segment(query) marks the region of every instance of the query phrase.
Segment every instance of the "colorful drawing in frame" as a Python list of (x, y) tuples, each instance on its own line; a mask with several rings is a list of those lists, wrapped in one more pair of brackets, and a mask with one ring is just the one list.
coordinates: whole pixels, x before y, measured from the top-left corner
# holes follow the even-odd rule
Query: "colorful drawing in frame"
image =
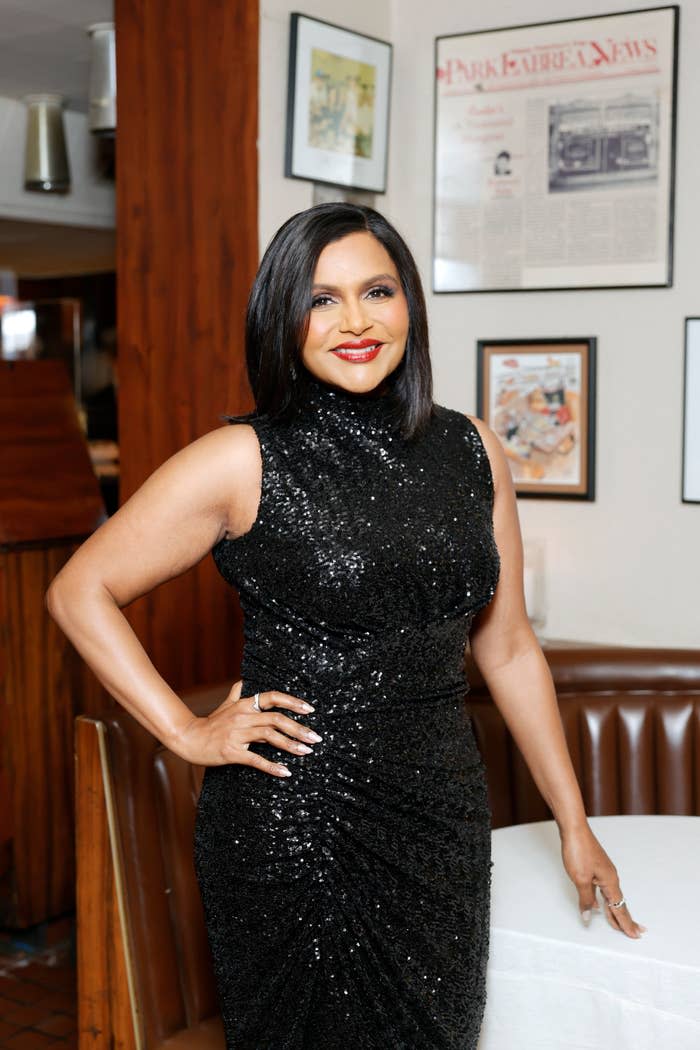
[(518, 496), (593, 500), (595, 496), (595, 337), (527, 340), (479, 340), (477, 344), (477, 415), (486, 421), (500, 439), (507, 457)]
[(309, 104), (309, 146), (371, 159), (373, 142), (376, 69), (373, 65), (357, 61), (317, 48), (312, 48), (311, 77)]
[(382, 193), (386, 191), (392, 52), (392, 44), (293, 12), (290, 17), (290, 37), (285, 176), (367, 192)]

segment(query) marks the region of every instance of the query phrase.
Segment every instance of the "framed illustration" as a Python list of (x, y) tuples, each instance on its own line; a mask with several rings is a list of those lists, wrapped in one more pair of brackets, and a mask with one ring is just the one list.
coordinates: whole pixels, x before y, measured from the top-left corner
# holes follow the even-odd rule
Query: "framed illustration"
[(587, 337), (526, 340), (480, 340), (477, 344), (477, 413), (497, 434), (505, 450), (518, 496), (595, 500), (595, 374), (596, 338)]
[(700, 317), (687, 317), (685, 321), (684, 384), (682, 467), (682, 503), (700, 503)]
[(392, 51), (391, 44), (294, 12), (291, 19), (285, 176), (382, 193), (386, 191), (386, 180)]
[(433, 290), (438, 293), (672, 286), (677, 60), (679, 4), (648, 9), (439, 37), (436, 41), (433, 243)]

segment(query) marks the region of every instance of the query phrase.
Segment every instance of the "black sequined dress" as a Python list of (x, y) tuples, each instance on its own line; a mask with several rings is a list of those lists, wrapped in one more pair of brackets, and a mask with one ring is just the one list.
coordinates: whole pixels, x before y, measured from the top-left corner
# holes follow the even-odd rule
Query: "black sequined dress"
[(308, 700), (316, 711), (296, 718), (323, 736), (311, 754), (298, 756), (265, 743), (251, 743), (250, 750), (288, 765), (293, 775), (283, 779), (242, 764), (207, 767), (198, 804), (194, 852), (229, 1050), (472, 1050), (476, 1045), (484, 1007), (490, 895), (490, 818), (483, 766), (465, 707), (464, 652), (474, 614), (493, 598), (500, 567), (492, 526), (493, 484), (487, 455), (475, 426), (460, 412), (435, 405), (428, 432), (408, 442), (393, 429), (386, 396), (353, 394), (315, 380), (300, 415), (291, 424), (253, 417), (264, 467), (257, 520), (245, 535), (218, 543), (212, 554), (221, 573), (238, 590), (246, 621), (242, 697), (274, 688)]

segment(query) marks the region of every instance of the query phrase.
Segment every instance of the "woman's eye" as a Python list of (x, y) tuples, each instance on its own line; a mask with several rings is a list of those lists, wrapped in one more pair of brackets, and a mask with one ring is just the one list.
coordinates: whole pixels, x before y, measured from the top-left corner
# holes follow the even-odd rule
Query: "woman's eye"
[(377, 298), (392, 297), (394, 293), (393, 289), (386, 286), (376, 286), (368, 291), (368, 297)]
[(311, 304), (312, 308), (320, 306), (324, 306), (332, 302), (332, 298), (327, 295), (318, 295), (313, 298)]

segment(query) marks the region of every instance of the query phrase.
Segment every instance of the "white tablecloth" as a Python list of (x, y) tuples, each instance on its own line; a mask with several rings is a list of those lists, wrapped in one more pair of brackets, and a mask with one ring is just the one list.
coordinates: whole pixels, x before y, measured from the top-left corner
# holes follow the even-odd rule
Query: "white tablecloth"
[(590, 825), (617, 868), (632, 916), (649, 930), (634, 940), (611, 928), (601, 909), (586, 928), (579, 916), (577, 894), (562, 866), (559, 834), (553, 821), (503, 828), (493, 832), (492, 920), (486, 1008), (479, 1050), (700, 1050), (700, 817), (628, 816), (590, 818)]

